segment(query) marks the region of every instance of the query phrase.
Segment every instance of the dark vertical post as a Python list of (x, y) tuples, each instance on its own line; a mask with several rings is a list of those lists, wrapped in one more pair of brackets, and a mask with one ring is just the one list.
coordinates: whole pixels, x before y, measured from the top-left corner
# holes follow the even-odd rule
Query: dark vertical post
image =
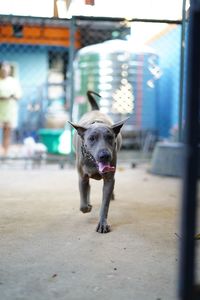
[(186, 113), (186, 127), (184, 149), (184, 163), (183, 185), (182, 198), (182, 213), (181, 232), (180, 253), (179, 286), (179, 295), (181, 300), (191, 300), (196, 299), (195, 290), (195, 240), (194, 240), (196, 224), (197, 196), (198, 163), (198, 147), (199, 115), (200, 77), (200, 41), (199, 37), (200, 27), (200, 0), (191, 0), (189, 23), (188, 49), (187, 62), (187, 80)]
[[(72, 16), (71, 20), (70, 21), (70, 38), (69, 57), (69, 94), (70, 100), (69, 98), (70, 106), (70, 111), (69, 109), (70, 117), (70, 121), (72, 121), (72, 117), (74, 98), (74, 71), (73, 64), (75, 53), (75, 17)], [(72, 142), (72, 129), (70, 125), (71, 132), (71, 136), (70, 155), (70, 159), (71, 163), (73, 161)]]

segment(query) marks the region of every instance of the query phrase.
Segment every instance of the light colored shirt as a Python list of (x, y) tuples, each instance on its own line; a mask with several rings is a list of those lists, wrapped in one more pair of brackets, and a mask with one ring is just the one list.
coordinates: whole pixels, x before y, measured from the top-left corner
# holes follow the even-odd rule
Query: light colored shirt
[(12, 128), (16, 128), (18, 124), (18, 104), (16, 99), (20, 98), (22, 94), (21, 92), (21, 88), (19, 82), (13, 77), (9, 76), (5, 78), (0, 78), (0, 125), (1, 127), (3, 123), (8, 123)]

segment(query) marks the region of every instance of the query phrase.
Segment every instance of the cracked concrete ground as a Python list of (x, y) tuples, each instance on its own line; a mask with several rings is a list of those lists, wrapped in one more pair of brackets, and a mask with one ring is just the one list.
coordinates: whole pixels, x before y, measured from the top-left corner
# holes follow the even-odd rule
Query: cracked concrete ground
[(49, 300), (53, 299), (66, 300), (80, 299), (129, 300), (172, 300), (177, 299), (177, 285), (179, 209), (180, 179), (154, 176), (147, 172), (148, 165), (141, 165), (133, 169), (128, 166), (119, 165), (116, 177), (116, 200), (111, 203), (109, 214), (109, 222), (113, 231), (103, 235), (95, 232), (100, 207), (102, 182), (91, 181), (91, 196), (93, 207), (91, 214), (82, 214), (79, 210), (79, 197), (76, 170), (68, 167), (63, 170), (56, 168), (26, 169), (0, 169), (0, 294), (2, 300)]

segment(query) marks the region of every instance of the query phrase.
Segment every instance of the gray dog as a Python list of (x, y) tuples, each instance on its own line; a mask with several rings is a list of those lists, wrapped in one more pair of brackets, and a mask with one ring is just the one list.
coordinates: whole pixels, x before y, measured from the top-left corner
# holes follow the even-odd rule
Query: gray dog
[(103, 196), (99, 222), (95, 231), (102, 233), (106, 233), (110, 231), (110, 227), (107, 223), (107, 218), (110, 200), (114, 197), (113, 191), (114, 189), (115, 175), (117, 156), (117, 151), (120, 147), (121, 143), (121, 137), (120, 130), (126, 120), (120, 122), (116, 124), (113, 124), (111, 119), (100, 111), (98, 106), (92, 94), (100, 96), (94, 92), (88, 91), (87, 96), (93, 110), (85, 114), (77, 124), (69, 122), (76, 130), (74, 137), (74, 144), (76, 152), (76, 163), (79, 176), (80, 204), (80, 209), (83, 213), (87, 213), (91, 211), (92, 207), (90, 203), (90, 188), (89, 179), (92, 178), (98, 180), (103, 179), (104, 182), (103, 187)]

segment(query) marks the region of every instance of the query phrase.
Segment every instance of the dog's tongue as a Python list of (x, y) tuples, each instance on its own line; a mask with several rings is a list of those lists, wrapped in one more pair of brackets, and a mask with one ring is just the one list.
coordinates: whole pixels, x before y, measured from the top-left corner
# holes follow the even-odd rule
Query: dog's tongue
[(105, 163), (99, 162), (98, 164), (99, 172), (102, 173), (115, 172), (115, 167), (110, 165), (109, 163)]

